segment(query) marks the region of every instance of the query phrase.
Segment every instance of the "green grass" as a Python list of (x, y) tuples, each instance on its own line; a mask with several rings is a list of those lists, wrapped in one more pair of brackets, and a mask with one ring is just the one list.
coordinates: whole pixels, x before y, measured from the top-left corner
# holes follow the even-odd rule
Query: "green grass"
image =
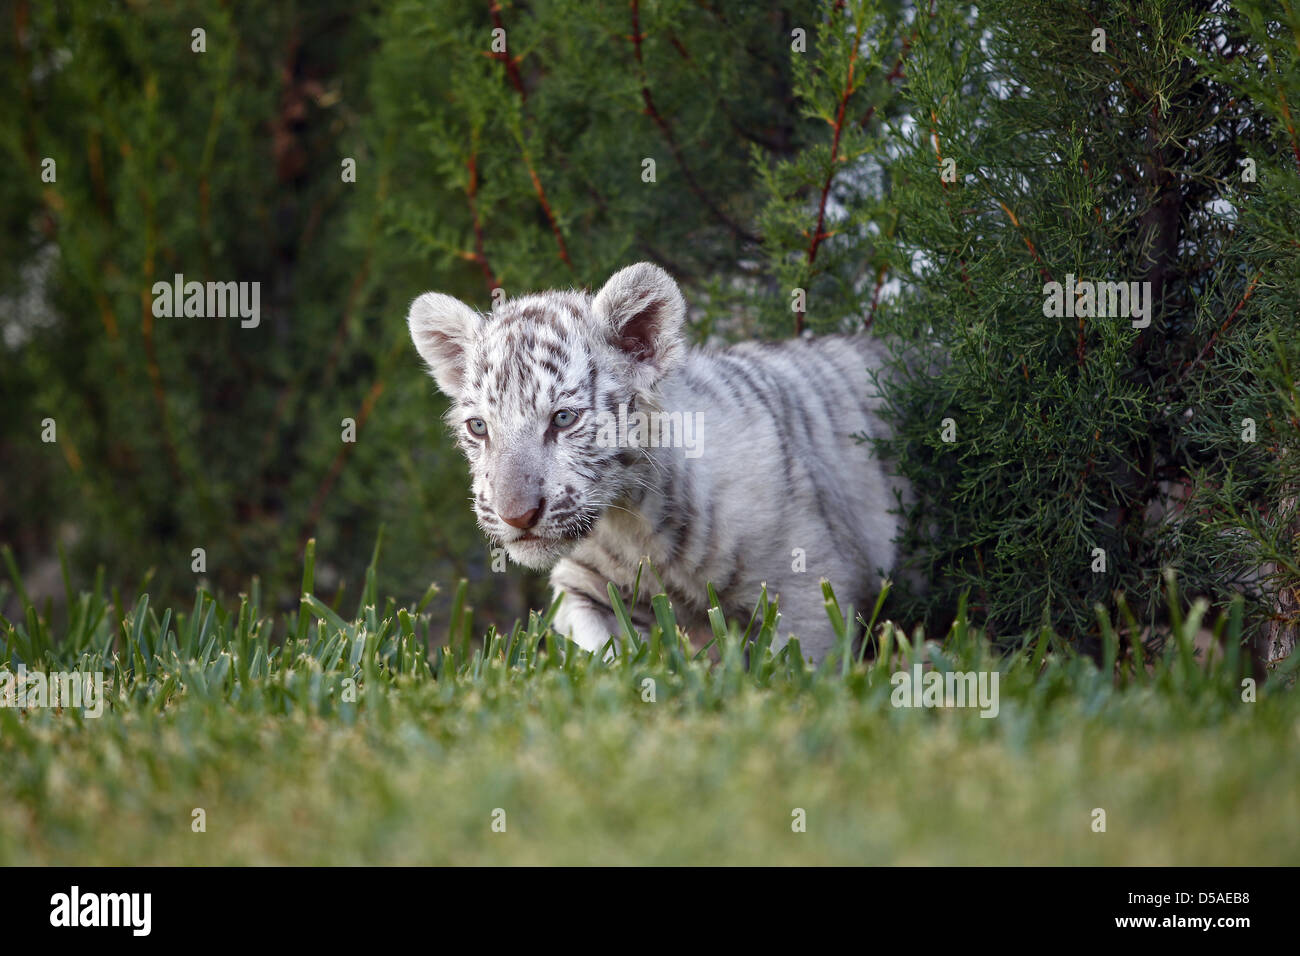
[[(661, 623), (609, 665), (548, 635), (544, 616), (478, 643), (460, 595), (449, 633), (430, 633), (429, 594), (412, 608), (379, 603), (372, 572), (354, 619), (309, 596), (298, 613), (275, 623), (261, 613), (255, 586), (235, 610), (200, 592), (190, 614), (152, 608), (143, 594), (129, 608), (95, 588), (70, 598), (59, 627), (29, 603), (7, 553), (23, 619), (0, 622), (0, 667), (105, 672), (110, 703), (98, 720), (74, 710), (0, 708), (0, 864), (644, 863), (905, 864), (1294, 864), (1300, 857), (1299, 786), (1300, 704), (1281, 673), (1259, 688), (1257, 703), (1242, 702), (1240, 657), (1230, 652), (1205, 662), (1191, 651), (1203, 606), (1178, 621), (1167, 653), (1143, 665), (1124, 657), (1104, 672), (1044, 633), (1011, 654), (997, 655), (962, 615), (941, 644), (913, 642), (886, 623), (873, 628), (886, 645), (873, 662), (841, 652), (813, 671), (788, 650), (770, 653), (775, 609), (761, 604), (748, 632), (760, 642), (747, 667), (740, 645), (745, 623), (714, 619), (717, 644), (703, 655), (678, 640), (670, 607), (659, 601)], [(998, 669), (1001, 713), (987, 720), (974, 711), (892, 708), (889, 672), (919, 658), (941, 669)], [(1093, 808), (1106, 810), (1106, 833), (1092, 832)], [(1216, 629), (1233, 648), (1236, 623), (1222, 620)], [(206, 832), (191, 831), (193, 809), (206, 812)], [(792, 832), (794, 809), (806, 811), (806, 832)], [(359, 687), (355, 702), (342, 700), (347, 679)], [(492, 829), (496, 809), (505, 810), (505, 833)], [(654, 681), (654, 703), (643, 700), (646, 679)], [(303, 592), (312, 586), (310, 550)]]

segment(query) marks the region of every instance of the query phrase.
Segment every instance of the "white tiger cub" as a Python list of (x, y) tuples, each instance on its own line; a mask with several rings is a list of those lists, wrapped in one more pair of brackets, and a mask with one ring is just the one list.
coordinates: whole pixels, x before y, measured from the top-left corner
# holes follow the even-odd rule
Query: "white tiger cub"
[[(659, 573), (680, 624), (695, 636), (708, 633), (706, 582), (712, 582), (728, 619), (747, 620), (764, 582), (779, 599), (782, 635), (796, 634), (807, 657), (818, 662), (833, 648), (834, 633), (824, 606), (819, 579), (829, 579), (842, 603), (865, 609), (895, 563), (899, 516), (889, 513), (906, 489), (854, 435), (880, 436), (879, 399), (868, 372), (883, 363), (878, 344), (866, 335), (736, 345), (715, 351), (687, 348), (682, 335), (687, 306), (675, 281), (656, 265), (642, 263), (619, 270), (594, 297), (584, 292), (549, 292), (509, 299), (484, 316), (447, 294), (427, 293), (414, 300), (408, 316), (409, 332), (439, 387), (452, 401), (447, 417), (471, 466), (474, 507), (482, 530), (521, 565), (551, 569), (551, 584), (563, 597), (554, 626), (586, 650), (598, 651), (622, 631), (609, 605), (607, 581), (629, 602), (640, 562), (646, 556)], [(640, 629), (651, 619), (647, 570), (631, 617)], [(676, 427), (679, 440), (661, 441), (663, 423)]]

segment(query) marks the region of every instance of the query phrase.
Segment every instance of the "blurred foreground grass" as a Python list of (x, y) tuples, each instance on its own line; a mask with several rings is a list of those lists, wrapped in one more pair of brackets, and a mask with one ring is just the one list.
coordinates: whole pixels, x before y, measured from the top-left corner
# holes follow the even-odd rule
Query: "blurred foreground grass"
[[(740, 644), (745, 622), (715, 621), (714, 661), (674, 639), (671, 608), (658, 601), (659, 624), (610, 664), (547, 635), (544, 616), (477, 644), (459, 598), (449, 634), (430, 635), (425, 600), (407, 609), (379, 603), (372, 572), (354, 620), (308, 596), (298, 616), (276, 623), (261, 616), (255, 587), (235, 612), (202, 593), (188, 615), (105, 599), (100, 586), (69, 598), (70, 615), (57, 626), (27, 602), (10, 559), (24, 619), (0, 622), (0, 670), (104, 671), (107, 703), (99, 719), (73, 709), (0, 707), (0, 864), (823, 864), (1293, 864), (1300, 860), (1299, 708), (1287, 664), (1244, 703), (1233, 620), (1215, 626), (1229, 651), (1207, 662), (1192, 653), (1202, 607), (1179, 620), (1166, 654), (1144, 665), (1126, 658), (1107, 668), (1071, 654), (1050, 634), (1030, 636), (1018, 652), (997, 656), (962, 615), (942, 643), (912, 642), (887, 623), (872, 629), (884, 647), (872, 662), (841, 652), (814, 672), (789, 651), (770, 652), (775, 608), (762, 602), (748, 633), (759, 641), (747, 665)], [(995, 719), (973, 710), (891, 707), (890, 671), (917, 661), (941, 670), (998, 670), (1000, 702)], [(1094, 808), (1106, 811), (1106, 832), (1093, 832)], [(202, 808), (207, 830), (194, 833), (194, 810)], [(806, 832), (793, 832), (797, 809), (806, 814)], [(303, 592), (312, 586), (310, 550)]]

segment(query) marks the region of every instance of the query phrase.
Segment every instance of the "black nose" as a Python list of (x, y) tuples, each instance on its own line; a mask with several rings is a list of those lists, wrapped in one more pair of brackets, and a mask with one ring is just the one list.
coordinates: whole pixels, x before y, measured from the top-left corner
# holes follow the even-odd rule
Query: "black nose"
[(527, 530), (535, 526), (542, 512), (545, 502), (543, 498), (530, 510), (520, 515), (512, 517), (501, 514), (502, 519), (509, 525), (518, 529)]

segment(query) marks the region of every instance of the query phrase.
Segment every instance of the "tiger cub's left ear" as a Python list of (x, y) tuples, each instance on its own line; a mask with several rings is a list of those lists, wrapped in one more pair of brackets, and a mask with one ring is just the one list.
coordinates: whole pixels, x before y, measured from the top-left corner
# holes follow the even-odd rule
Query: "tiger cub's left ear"
[(686, 303), (676, 283), (666, 271), (651, 263), (642, 262), (625, 268), (614, 274), (594, 297), (593, 310), (605, 333), (607, 340), (616, 350), (632, 360), (637, 387), (649, 389), (684, 360), (685, 346), (682, 331), (686, 316)]

